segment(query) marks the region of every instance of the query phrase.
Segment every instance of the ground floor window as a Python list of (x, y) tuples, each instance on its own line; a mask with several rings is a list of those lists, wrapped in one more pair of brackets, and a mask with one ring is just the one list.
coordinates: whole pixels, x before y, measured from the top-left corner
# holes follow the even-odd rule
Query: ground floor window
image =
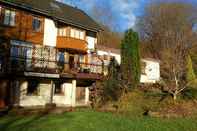
[(37, 80), (28, 80), (27, 94), (27, 95), (31, 95), (35, 96), (39, 95), (39, 81)]
[(64, 95), (64, 89), (62, 83), (59, 81), (54, 82), (55, 84), (55, 95)]

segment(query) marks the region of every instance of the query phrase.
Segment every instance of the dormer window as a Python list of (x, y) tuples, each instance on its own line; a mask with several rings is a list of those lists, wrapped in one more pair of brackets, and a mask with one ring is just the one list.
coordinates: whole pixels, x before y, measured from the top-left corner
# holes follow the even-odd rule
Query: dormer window
[[(11, 26), (15, 26), (15, 20), (16, 12), (11, 10), (5, 9), (4, 18), (4, 22), (2, 22), (6, 25)], [(1, 9), (0, 8), (0, 10), (1, 10)]]
[(41, 30), (41, 20), (39, 18), (35, 17), (34, 16), (32, 23), (32, 25), (33, 31), (38, 32), (42, 31)]

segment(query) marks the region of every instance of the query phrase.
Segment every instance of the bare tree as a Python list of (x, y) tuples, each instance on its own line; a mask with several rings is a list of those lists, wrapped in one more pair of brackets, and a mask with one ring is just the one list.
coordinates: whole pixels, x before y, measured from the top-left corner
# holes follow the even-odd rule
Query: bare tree
[(161, 73), (163, 80), (165, 84), (165, 89), (173, 95), (174, 100), (176, 100), (178, 95), (187, 87), (187, 83), (185, 78), (186, 70), (186, 59), (189, 51), (192, 46), (195, 42), (195, 35), (193, 31), (193, 26), (195, 22), (195, 18), (197, 18), (193, 13), (194, 8), (191, 4), (177, 3), (165, 3), (160, 2), (160, 3), (151, 4), (151, 5), (147, 7), (146, 12), (141, 18), (139, 23), (138, 28), (141, 34), (141, 38), (148, 44), (150, 52), (152, 52), (153, 56), (161, 60)]

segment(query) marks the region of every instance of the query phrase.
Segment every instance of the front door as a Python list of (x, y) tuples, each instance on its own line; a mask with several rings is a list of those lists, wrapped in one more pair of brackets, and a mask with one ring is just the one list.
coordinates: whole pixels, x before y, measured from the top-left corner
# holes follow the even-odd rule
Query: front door
[(70, 55), (69, 58), (69, 65), (70, 69), (73, 69), (75, 64), (74, 59), (74, 55)]

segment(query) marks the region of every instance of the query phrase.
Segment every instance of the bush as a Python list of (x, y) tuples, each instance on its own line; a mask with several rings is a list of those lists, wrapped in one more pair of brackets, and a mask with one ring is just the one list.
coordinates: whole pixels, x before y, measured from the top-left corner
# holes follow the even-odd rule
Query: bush
[(192, 99), (197, 99), (197, 89), (193, 88), (189, 88), (183, 92), (182, 95), (183, 99), (191, 100)]

